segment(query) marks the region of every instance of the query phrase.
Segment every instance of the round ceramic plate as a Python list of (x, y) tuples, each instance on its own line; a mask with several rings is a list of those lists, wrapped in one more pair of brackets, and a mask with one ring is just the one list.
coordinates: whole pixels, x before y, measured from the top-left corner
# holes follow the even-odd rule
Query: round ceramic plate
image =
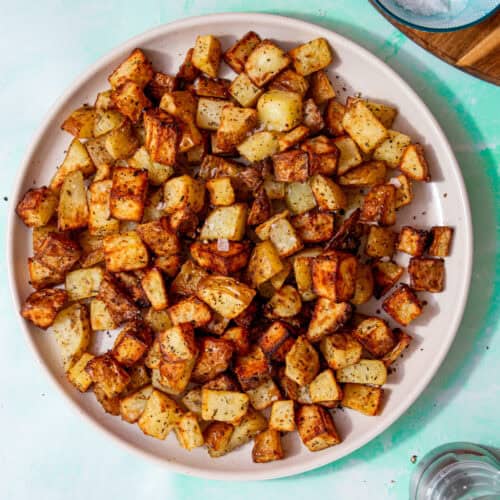
[[(447, 282), (445, 292), (438, 294), (420, 294), (427, 303), (425, 313), (407, 329), (416, 339), (388, 379), (381, 416), (368, 417), (349, 410), (335, 410), (333, 416), (342, 439), (342, 444), (312, 454), (301, 444), (297, 432), (286, 435), (283, 440), (286, 459), (262, 465), (252, 463), (250, 443), (223, 458), (209, 459), (206, 449), (200, 448), (188, 453), (179, 446), (173, 433), (163, 442), (144, 436), (138, 427), (104, 413), (92, 393), (80, 394), (66, 381), (55, 342), (50, 335), (21, 320), (21, 326), (40, 361), (60, 389), (79, 412), (114, 439), (146, 457), (152, 458), (175, 471), (215, 479), (269, 479), (300, 473), (334, 461), (356, 450), (384, 431), (410, 406), (426, 387), (445, 357), (458, 328), (466, 301), (471, 270), (472, 234), (468, 199), (458, 165), (447, 140), (435, 119), (414, 91), (384, 63), (351, 41), (335, 33), (309, 23), (279, 16), (246, 14), (223, 14), (187, 19), (157, 28), (128, 41), (98, 62), (79, 78), (54, 106), (35, 138), (20, 169), (12, 198), (16, 202), (28, 188), (47, 184), (62, 158), (71, 137), (60, 130), (60, 124), (71, 111), (85, 103), (92, 103), (97, 92), (108, 88), (106, 77), (136, 46), (144, 49), (156, 68), (167, 73), (175, 73), (187, 49), (192, 46), (197, 34), (212, 34), (220, 38), (224, 50), (251, 28), (263, 38), (271, 38), (287, 49), (317, 37), (326, 37), (334, 51), (334, 61), (328, 72), (341, 100), (359, 91), (363, 96), (395, 105), (400, 110), (394, 128), (410, 135), (425, 146), (434, 182), (415, 185), (415, 202), (398, 213), (398, 226), (406, 224), (422, 227), (449, 225), (456, 229), (451, 256), (446, 259)], [(26, 262), (31, 253), (31, 234), (11, 209), (8, 239), (10, 282), (17, 311), (30, 291)], [(99, 351), (107, 348), (112, 340), (103, 335), (96, 335), (95, 349)], [(377, 310), (379, 306), (374, 301), (360, 308), (362, 312)]]

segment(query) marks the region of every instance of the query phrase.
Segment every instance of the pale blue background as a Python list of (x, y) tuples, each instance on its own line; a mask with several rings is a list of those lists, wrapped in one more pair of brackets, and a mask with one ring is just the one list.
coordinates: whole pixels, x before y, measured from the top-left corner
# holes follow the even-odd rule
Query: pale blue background
[[(237, 498), (248, 499), (324, 497), (340, 499), (359, 498), (382, 499), (406, 499), (409, 476), (415, 466), (409, 459), (414, 454), (420, 457), (434, 446), (447, 441), (466, 440), (499, 446), (499, 394), (498, 371), (499, 349), (493, 338), (498, 339), (500, 277), (496, 255), (500, 233), (498, 229), (500, 140), (500, 89), (470, 77), (429, 55), (398, 32), (364, 0), (318, 0), (174, 1), (145, 0), (128, 2), (106, 0), (50, 1), (0, 1), (0, 112), (0, 227), (4, 239), (8, 205), (2, 198), (9, 195), (17, 167), (37, 127), (60, 93), (90, 64), (118, 44), (147, 29), (185, 16), (233, 10), (274, 12), (313, 21), (346, 35), (378, 55), (401, 74), (425, 100), (447, 133), (460, 163), (470, 196), (474, 220), (476, 249), (471, 295), (458, 337), (442, 368), (419, 400), (396, 424), (364, 448), (341, 461), (295, 478), (259, 483), (227, 483), (204, 481), (176, 475), (123, 450), (76, 415), (42, 372), (21, 334), (5, 280), (0, 299), (2, 334), (0, 352), (0, 500), (37, 498), (41, 500), (146, 499)], [(0, 262), (2, 276), (6, 276), (4, 248), (2, 241)]]

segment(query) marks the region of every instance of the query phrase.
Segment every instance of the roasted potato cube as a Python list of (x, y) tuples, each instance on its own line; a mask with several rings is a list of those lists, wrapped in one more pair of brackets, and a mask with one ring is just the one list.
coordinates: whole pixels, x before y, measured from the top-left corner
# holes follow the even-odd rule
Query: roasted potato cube
[(333, 371), (330, 369), (326, 369), (317, 375), (313, 381), (309, 385), (309, 390), (311, 397), (313, 403), (320, 403), (338, 401), (342, 399), (342, 390), (335, 378)]
[(213, 379), (218, 375), (228, 369), (234, 350), (234, 346), (232, 342), (226, 339), (210, 337), (205, 337), (200, 340), (200, 353), (196, 362), (192, 375), (192, 380), (203, 383)]
[(192, 257), (199, 265), (205, 269), (225, 275), (234, 273), (245, 267), (248, 262), (250, 254), (250, 247), (248, 242), (238, 243), (240, 242), (227, 242), (227, 245), (220, 240), (206, 243), (196, 241), (190, 247), (190, 252)]
[(349, 104), (342, 121), (343, 127), (364, 153), (370, 153), (388, 137), (387, 129), (383, 125), (370, 110), (362, 100), (356, 99)]
[(285, 199), (285, 193), (286, 183), (274, 180), (274, 177), (269, 177), (264, 180), (263, 187), (266, 194), (269, 200), (281, 200)]
[(281, 401), (273, 401), (269, 422), (269, 428), (282, 432), (291, 432), (295, 430), (295, 423), (294, 400), (283, 400)]
[(219, 128), (223, 109), (229, 104), (229, 101), (210, 98), (199, 98), (196, 115), (196, 125), (202, 129), (215, 131)]
[(248, 353), (250, 349), (250, 345), (249, 332), (247, 328), (243, 326), (234, 326), (226, 330), (222, 336), (222, 339), (228, 340), (232, 343), (234, 347), (234, 351), (239, 355), (244, 355)]
[(294, 216), (311, 210), (316, 207), (316, 201), (309, 183), (305, 182), (292, 182), (286, 185), (285, 201), (287, 207)]
[(417, 291), (426, 291), (435, 293), (442, 292), (444, 288), (445, 272), (444, 259), (440, 258), (435, 258), (413, 257), (410, 261), (408, 268), (412, 288)]
[(202, 388), (207, 389), (218, 391), (239, 391), (239, 387), (236, 381), (228, 374), (223, 373), (216, 376), (211, 380), (203, 384)]
[(197, 100), (191, 92), (184, 90), (176, 90), (171, 92), (170, 92), (163, 95), (159, 106), (161, 109), (185, 122), (193, 122), (195, 118), (197, 106)]
[(147, 385), (126, 396), (120, 399), (120, 412), (121, 418), (127, 422), (134, 423), (140, 418), (146, 407), (148, 401), (154, 389), (151, 385)]
[(197, 37), (192, 55), (192, 64), (204, 73), (213, 78), (217, 78), (218, 74), (221, 57), (221, 48), (220, 41), (212, 35), (199, 35)]
[(65, 287), (69, 301), (76, 301), (87, 298), (96, 296), (98, 294), (101, 282), (104, 274), (102, 268), (98, 267), (89, 268), (72, 271), (66, 274), (65, 283)]
[(146, 57), (142, 50), (138, 49), (134, 49), (127, 59), (118, 66), (109, 77), (108, 80), (112, 87), (114, 88), (118, 87), (126, 82), (131, 81), (143, 87), (150, 81), (153, 76), (153, 70), (151, 64)]
[(352, 306), (347, 302), (341, 302), (337, 303), (321, 296), (316, 301), (312, 317), (307, 330), (307, 337), (310, 342), (318, 342), (324, 337), (341, 329), (350, 319), (352, 312)]
[(96, 298), (91, 300), (90, 305), (90, 322), (92, 331), (107, 330), (112, 330), (116, 328), (116, 325), (106, 305), (102, 300)]
[(339, 178), (339, 184), (343, 186), (363, 187), (376, 185), (384, 183), (386, 178), (386, 168), (384, 162), (380, 161), (369, 161), (351, 169)]
[(260, 88), (253, 84), (249, 77), (244, 73), (240, 73), (232, 82), (229, 88), (229, 92), (234, 99), (243, 107), (253, 107), (262, 93), (263, 92)]
[(260, 432), (267, 428), (267, 421), (263, 415), (259, 412), (254, 410), (249, 406), (248, 410), (239, 423), (235, 426), (234, 431), (231, 435), (228, 445), (228, 451), (231, 451), (240, 446), (248, 442), (256, 436)]
[(228, 93), (228, 89), (230, 84), (230, 80), (224, 79), (213, 79), (203, 76), (199, 76), (196, 80), (193, 85), (193, 90), (197, 96), (208, 97), (220, 98), (225, 99), (229, 97)]
[(385, 354), (381, 359), (387, 367), (394, 363), (402, 354), (405, 349), (409, 346), (412, 340), (413, 340), (411, 336), (400, 330), (396, 329), (393, 333), (395, 334), (396, 338), (396, 343), (392, 350)]
[(112, 93), (112, 99), (116, 107), (122, 115), (127, 116), (133, 123), (138, 122), (142, 115), (143, 109), (151, 106), (151, 103), (145, 95), (141, 86), (134, 82), (128, 81), (114, 90)]
[(312, 98), (311, 98), (304, 101), (303, 106), (303, 121), (304, 125), (310, 129), (312, 133), (316, 133), (323, 129), (325, 125), (320, 109)]
[(404, 271), (404, 268), (391, 261), (378, 261), (373, 264), (373, 270), (375, 285), (375, 297), (379, 298), (387, 293), (392, 286), (400, 279)]
[(141, 284), (145, 294), (154, 310), (159, 311), (165, 309), (168, 305), (168, 298), (163, 277), (159, 269), (155, 267), (153, 267), (145, 273), (141, 280)]
[(33, 253), (36, 254), (39, 250), (42, 244), (46, 238), (50, 233), (57, 233), (57, 225), (56, 221), (52, 221), (45, 226), (37, 227), (33, 228), (32, 237), (32, 245)]
[(117, 279), (119, 284), (123, 289), (130, 297), (139, 307), (149, 307), (150, 305), (149, 301), (147, 297), (141, 284), (141, 279), (144, 274), (143, 270), (139, 273), (129, 272), (120, 272), (115, 275)]
[(71, 269), (80, 257), (81, 251), (78, 244), (71, 239), (67, 234), (59, 233), (50, 233), (43, 242), (35, 256), (34, 260), (58, 274), (63, 274)]
[(148, 253), (146, 248), (136, 231), (128, 231), (128, 232), (117, 234), (107, 236), (104, 240), (104, 250), (106, 265), (106, 269), (111, 272), (130, 271), (145, 268), (148, 263)]
[(321, 105), (330, 100), (336, 98), (336, 93), (325, 71), (321, 70), (312, 74), (311, 79), (311, 94), (313, 98), (317, 105)]
[(323, 338), (320, 345), (320, 349), (329, 367), (336, 370), (358, 363), (361, 358), (362, 352), (362, 345), (348, 334), (344, 333), (336, 333), (334, 334)]
[(249, 404), (249, 399), (248, 395), (240, 392), (232, 391), (217, 391), (206, 389), (202, 389), (202, 416), (203, 420), (213, 420), (235, 424), (240, 421), (247, 411)]
[(286, 356), (286, 365), (285, 372), (286, 376), (300, 385), (308, 385), (315, 377), (319, 370), (319, 357), (317, 352), (315, 349), (304, 336), (299, 336)]
[(302, 306), (302, 302), (299, 294), (293, 286), (289, 285), (283, 286), (273, 294), (266, 306), (266, 315), (272, 318), (289, 318), (297, 315), (300, 311)]
[(342, 136), (345, 132), (342, 123), (344, 115), (346, 110), (345, 106), (338, 102), (332, 99), (328, 103), (326, 108), (324, 117), (325, 123), (326, 128), (330, 135), (335, 136)]
[(350, 300), (354, 296), (355, 289), (357, 266), (357, 257), (343, 252), (335, 252), (324, 254), (313, 260), (312, 267), (312, 272), (313, 290), (318, 296), (327, 298), (336, 302), (341, 302)]
[(102, 236), (119, 232), (119, 221), (111, 216), (110, 205), (113, 181), (110, 179), (90, 183), (88, 191), (89, 215), (88, 220), (88, 230), (91, 235)]
[(343, 135), (334, 139), (334, 145), (338, 148), (339, 152), (338, 167), (337, 172), (340, 177), (339, 182), (342, 184), (341, 180), (348, 171), (361, 164), (363, 160), (362, 156), (355, 142), (348, 135)]
[(280, 257), (287, 257), (295, 253), (303, 248), (303, 245), (294, 228), (287, 219), (279, 219), (271, 225), (269, 237)]
[(366, 241), (365, 252), (367, 256), (376, 258), (381, 257), (390, 257), (394, 254), (396, 238), (397, 238), (397, 233), (387, 228), (370, 225), (369, 228), (368, 236)]
[(167, 310), (157, 311), (150, 307), (144, 315), (144, 321), (155, 333), (159, 333), (164, 330), (171, 327), (172, 325), (169, 315)]
[(398, 208), (408, 205), (412, 202), (413, 198), (413, 193), (411, 181), (404, 175), (402, 174), (394, 178), (396, 183), (396, 201), (395, 205), (397, 209)]
[(265, 241), (260, 243), (259, 243), (254, 247), (248, 266), (248, 273), (254, 286), (258, 286), (265, 282), (283, 270), (283, 264), (280, 259), (278, 251), (271, 241)]
[(208, 276), (207, 272), (191, 260), (187, 260), (182, 266), (177, 276), (171, 284), (170, 289), (172, 293), (183, 295), (191, 295), (195, 294), (199, 284), (202, 279)]
[(85, 370), (89, 375), (93, 382), (99, 386), (107, 397), (110, 398), (122, 392), (127, 386), (130, 380), (130, 376), (110, 354), (106, 354), (95, 357), (87, 363)]
[(318, 243), (329, 240), (332, 238), (334, 231), (334, 218), (332, 214), (313, 211), (310, 211), (296, 216), (291, 219), (291, 223), (296, 230), (300, 239), (305, 243)]
[(219, 206), (227, 206), (232, 205), (235, 201), (235, 195), (234, 190), (229, 177), (221, 177), (219, 178), (210, 179), (206, 182), (206, 186), (209, 192), (210, 196), (210, 201), (212, 205)]
[(342, 188), (329, 178), (319, 174), (313, 175), (310, 182), (312, 191), (320, 210), (328, 211), (332, 211), (344, 209), (347, 207), (347, 200)]
[(179, 422), (183, 414), (182, 410), (175, 401), (168, 396), (157, 389), (153, 389), (152, 393), (147, 401), (145, 408), (138, 420), (138, 425), (144, 434), (163, 440), (168, 434)]
[(263, 352), (272, 359), (274, 359), (274, 354), (282, 348), (285, 342), (287, 342), (291, 337), (289, 330), (283, 322), (279, 321), (274, 321), (263, 333), (258, 340), (258, 344)]
[(286, 132), (296, 127), (301, 123), (303, 115), (303, 105), (301, 96), (294, 92), (279, 90), (269, 90), (260, 96), (257, 105), (258, 119), (260, 124), (267, 130), (281, 132)]
[(183, 81), (192, 82), (196, 80), (200, 73), (200, 71), (192, 62), (193, 52), (194, 54), (194, 48), (190, 48), (186, 53), (183, 63), (180, 66), (176, 76), (176, 80), (183, 82)]
[(73, 364), (66, 374), (68, 379), (72, 385), (76, 387), (80, 392), (86, 392), (89, 388), (92, 383), (92, 380), (88, 373), (85, 370), (87, 363), (94, 358), (94, 355), (86, 352), (81, 356), (77, 362)]
[(72, 112), (70, 116), (65, 120), (61, 126), (61, 129), (69, 133), (77, 138), (93, 138), (93, 128), (96, 112), (93, 107), (85, 106), (79, 108)]
[(266, 429), (254, 437), (254, 445), (252, 451), (252, 458), (255, 463), (266, 463), (272, 461), (279, 460), (284, 458), (284, 453), (282, 449), (280, 431), (272, 429)]
[(235, 363), (234, 371), (243, 389), (248, 390), (257, 387), (268, 375), (270, 371), (269, 363), (263, 351), (260, 347), (254, 346), (248, 354), (238, 356)]
[(392, 331), (383, 319), (375, 317), (368, 317), (359, 323), (352, 332), (353, 337), (359, 341), (369, 353), (378, 358), (383, 356), (393, 349), (395, 343), (395, 339)]
[(151, 80), (147, 85), (146, 90), (146, 94), (155, 102), (159, 102), (165, 93), (172, 92), (176, 88), (177, 82), (176, 77), (172, 76), (159, 72), (155, 72)]
[(180, 250), (180, 243), (178, 237), (170, 227), (165, 219), (161, 219), (162, 220), (148, 222), (137, 226), (137, 233), (144, 242), (156, 255), (168, 257), (177, 254)]
[(190, 323), (193, 327), (198, 328), (203, 327), (211, 321), (212, 317), (212, 312), (208, 306), (195, 297), (189, 297), (178, 302), (169, 308), (168, 310), (171, 320), (174, 325), (179, 325), (183, 323)]
[(279, 137), (277, 133), (268, 131), (264, 131), (260, 132), (257, 132), (247, 138), (240, 144), (237, 147), (238, 152), (250, 162), (255, 162), (260, 161), (277, 153), (279, 146)]
[(87, 193), (82, 172), (78, 170), (67, 175), (64, 180), (61, 189), (57, 211), (58, 215), (58, 231), (67, 231), (86, 227), (89, 219), (89, 211), (87, 201)]
[(409, 226), (405, 226), (400, 230), (397, 246), (397, 250), (406, 253), (415, 257), (419, 257), (423, 255), (429, 239), (429, 233), (425, 230), (420, 230)]
[(299, 292), (303, 301), (309, 301), (314, 300), (316, 296), (312, 289), (312, 258), (321, 254), (321, 249), (308, 249), (293, 257), (293, 267), (296, 284)]
[(448, 226), (435, 226), (431, 228), (431, 233), (430, 237), (431, 243), (428, 250), (428, 254), (435, 257), (445, 257), (449, 255), (454, 229)]
[(151, 383), (151, 377), (144, 363), (140, 363), (128, 368), (128, 372), (131, 378), (131, 380), (127, 388), (127, 392), (129, 393), (138, 389), (142, 388), (146, 385)]
[(229, 450), (229, 443), (235, 427), (231, 424), (226, 422), (220, 422), (216, 421), (211, 423), (204, 431), (203, 435), (210, 457), (215, 458), (225, 455)]
[[(144, 359), (144, 363), (146, 367), (152, 370), (156, 370), (159, 369), (160, 364), (163, 359), (163, 355), (160, 348), (160, 342), (157, 336), (149, 348), (149, 349)], [(167, 325), (166, 328), (170, 328), (171, 325)], [(158, 334), (161, 332), (159, 331), (154, 332)]]
[(245, 139), (247, 135), (257, 124), (257, 113), (254, 109), (246, 108), (240, 108), (232, 105), (228, 105), (223, 108), (221, 115), (220, 122), (216, 135), (216, 147), (222, 152), (230, 152)]
[(169, 394), (177, 396), (181, 395), (186, 389), (189, 383), (195, 363), (195, 358), (189, 360), (174, 362), (172, 362), (161, 359), (157, 370), (153, 370), (152, 375), (152, 380), (153, 386)]
[(143, 114), (145, 133), (145, 146), (152, 161), (172, 167), (175, 163), (181, 137), (181, 133), (173, 117), (166, 112), (159, 110), (148, 110)]
[(374, 186), (365, 196), (361, 212), (361, 220), (368, 222), (377, 222), (383, 226), (388, 226), (393, 225), (396, 221), (395, 201), (396, 199), (396, 188), (390, 184)]
[(97, 400), (107, 414), (118, 416), (120, 415), (120, 395), (115, 395), (111, 397), (107, 396), (99, 384), (94, 384), (92, 389), (95, 396)]
[(289, 53), (296, 71), (301, 75), (306, 76), (317, 71), (319, 71), (327, 67), (332, 62), (332, 52), (326, 39), (322, 38), (317, 38), (292, 49)]
[[(105, 149), (112, 160), (127, 159), (132, 155), (139, 146), (139, 142), (133, 128), (128, 120), (125, 120), (120, 126), (114, 129), (104, 136), (103, 135)], [(108, 163), (109, 159), (105, 157), (104, 163)]]
[(272, 405), (274, 401), (281, 399), (281, 395), (279, 389), (271, 377), (267, 378), (256, 387), (252, 389), (249, 389), (245, 392), (249, 395), (250, 404), (257, 410), (262, 410)]
[(309, 87), (309, 82), (301, 75), (290, 69), (286, 69), (273, 79), (268, 88), (271, 90), (280, 90), (290, 92), (294, 92), (298, 94), (303, 98), (305, 95)]
[(335, 174), (337, 170), (337, 166), (340, 153), (333, 140), (323, 135), (320, 135), (315, 137), (308, 139), (301, 144), (300, 149), (307, 152), (309, 156), (309, 170), (311, 174), (322, 174), (326, 176), (330, 176)]
[(186, 324), (178, 324), (160, 332), (158, 338), (161, 352), (165, 360), (173, 363), (195, 359), (198, 353), (198, 348), (195, 340), (193, 326)]
[(367, 264), (358, 263), (356, 277), (356, 286), (354, 295), (350, 302), (355, 305), (359, 305), (363, 304), (367, 302), (372, 298), (374, 291), (375, 284), (371, 267)]
[(411, 139), (409, 136), (393, 130), (388, 130), (388, 138), (376, 148), (373, 153), (373, 157), (375, 160), (384, 161), (388, 167), (397, 168), (399, 165), (404, 152), (407, 146), (411, 145)]
[(112, 277), (107, 274), (102, 281), (97, 299), (101, 300), (105, 304), (108, 311), (115, 324), (119, 325), (125, 321), (135, 320), (139, 315), (139, 309), (123, 291)]
[(401, 172), (411, 179), (418, 181), (422, 181), (429, 182), (431, 178), (430, 176), (428, 163), (425, 158), (423, 147), (419, 144), (412, 144), (407, 146), (403, 153), (398, 167)]
[(112, 89), (107, 89), (109, 90), (103, 91), (98, 93), (94, 105), (95, 109), (99, 111), (104, 110), (104, 111), (112, 109), (115, 106), (111, 98)]
[(110, 212), (113, 217), (119, 220), (124, 220), (140, 222), (143, 215), (148, 182), (148, 175), (147, 171), (126, 167), (115, 167), (113, 171), (113, 176), (110, 197)]
[(65, 290), (48, 288), (37, 291), (29, 295), (22, 307), (21, 314), (24, 318), (40, 328), (45, 329), (52, 325), (58, 313), (66, 304), (69, 296)]
[[(108, 134), (96, 138), (87, 140), (84, 146), (78, 142), (83, 150), (86, 156), (78, 155), (82, 162), (84, 162), (91, 167), (93, 173), (96, 168), (102, 165), (106, 165), (108, 166), (114, 162), (115, 158), (108, 151), (106, 147), (108, 140)], [(63, 177), (61, 170), (66, 162), (64, 162), (56, 172), (51, 182), (51, 188), (54, 189), (53, 184), (55, 183), (59, 183), (59, 188), (62, 183)], [(118, 142), (115, 135), (114, 139), (109, 142), (114, 143)], [(78, 169), (67, 166), (68, 170), (73, 170)], [(68, 157), (71, 148), (69, 149), (67, 157)], [(80, 159), (76, 161), (80, 164)], [(118, 128), (122, 128), (123, 124)], [(130, 150), (130, 154), (134, 153)]]
[(140, 361), (148, 349), (148, 345), (141, 331), (141, 327), (134, 323), (130, 323), (125, 326), (116, 339), (113, 348), (111, 352), (114, 358), (123, 366), (130, 367), (134, 365)]
[(175, 428), (176, 435), (180, 445), (189, 451), (204, 444), (204, 438), (196, 415), (190, 412), (188, 412), (181, 417)]
[(260, 37), (254, 31), (249, 31), (229, 49), (224, 54), (224, 61), (237, 73), (242, 73), (245, 68), (245, 64), (250, 54), (261, 41)]
[(320, 406), (312, 404), (310, 405), (302, 405), (297, 412), (296, 419), (297, 429), (304, 445), (311, 451), (319, 451), (326, 448), (340, 443), (341, 441), (336, 429), (332, 418), (329, 412)]
[(383, 389), (379, 387), (375, 387), (354, 383), (345, 383), (344, 388), (342, 401), (341, 403), (343, 407), (350, 408), (369, 416), (373, 416), (378, 414), (381, 407), (383, 395)]
[(141, 146), (128, 161), (128, 165), (139, 170), (146, 170), (148, 173), (148, 182), (153, 185), (160, 186), (174, 174), (174, 170), (172, 166), (166, 165), (159, 163), (153, 162), (150, 157), (148, 152), (144, 146)]
[(303, 125), (299, 125), (290, 131), (280, 136), (278, 141), (279, 145), (279, 152), (283, 152), (289, 149), (303, 141), (309, 135), (311, 131), (307, 126)]
[(280, 220), (285, 219), (289, 216), (288, 210), (284, 210), (277, 213), (270, 218), (259, 225), (255, 228), (255, 232), (258, 237), (262, 240), (268, 240), (271, 234), (271, 230), (274, 224), (278, 223)]
[(188, 391), (182, 398), (182, 402), (190, 412), (200, 417), (201, 415), (201, 387), (197, 387)]
[(246, 227), (247, 207), (244, 203), (236, 203), (230, 206), (218, 207), (211, 211), (206, 218), (200, 233), (200, 239), (205, 240), (212, 240), (225, 239), (235, 241), (243, 239)]
[(256, 45), (248, 56), (245, 62), (245, 71), (254, 84), (259, 87), (263, 87), (267, 83), (276, 75), (290, 64), (290, 57), (279, 47), (271, 41), (266, 39), (261, 41), (258, 45)]
[(336, 371), (336, 377), (339, 383), (349, 383), (368, 384), (381, 386), (386, 382), (387, 374), (387, 369), (383, 362), (379, 360), (362, 359), (358, 363), (341, 368)]
[(54, 214), (58, 204), (58, 200), (56, 194), (50, 189), (44, 186), (36, 189), (31, 189), (26, 192), (21, 200), (16, 207), (16, 213), (22, 220), (26, 226), (36, 228), (44, 226), (48, 223)]

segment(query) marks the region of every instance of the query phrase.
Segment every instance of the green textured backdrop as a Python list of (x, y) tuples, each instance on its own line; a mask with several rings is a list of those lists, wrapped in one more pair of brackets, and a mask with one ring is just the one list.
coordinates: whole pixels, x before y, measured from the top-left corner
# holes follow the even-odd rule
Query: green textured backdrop
[[(1, 499), (81, 500), (108, 498), (180, 499), (253, 498), (302, 498), (311, 495), (342, 499), (359, 498), (382, 499), (407, 499), (408, 479), (415, 465), (409, 459), (414, 455), (420, 457), (435, 445), (454, 440), (469, 440), (493, 446), (499, 446), (498, 348), (493, 339), (499, 335), (500, 279), (498, 260), (499, 225), (500, 89), (458, 71), (423, 51), (383, 19), (366, 0), (211, 1), (207, 0), (122, 2), (118, 0), (0, 1), (0, 6), (0, 127), (0, 223), (4, 239), (9, 195), (16, 169), (33, 134), (57, 97), (87, 66), (115, 46), (146, 29), (187, 16), (228, 11), (260, 11), (292, 16), (314, 22), (345, 35), (382, 58), (410, 83), (434, 113), (448, 137), (460, 163), (472, 204), (475, 244), (474, 269), (470, 297), (460, 331), (446, 361), (426, 391), (397, 423), (362, 449), (340, 461), (297, 477), (260, 483), (226, 483), (200, 480), (177, 475), (125, 452), (78, 417), (42, 373), (22, 336), (10, 299), (6, 280), (0, 292), (0, 315), (3, 327), (0, 351), (0, 472), (0, 495)], [(5, 277), (5, 240), (1, 247), (0, 264)]]

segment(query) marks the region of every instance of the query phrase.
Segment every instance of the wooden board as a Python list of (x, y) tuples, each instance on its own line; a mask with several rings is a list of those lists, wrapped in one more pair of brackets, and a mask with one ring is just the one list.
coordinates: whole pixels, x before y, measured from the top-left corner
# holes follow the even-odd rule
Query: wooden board
[(425, 32), (410, 28), (398, 22), (378, 9), (386, 19), (415, 42), (438, 57), (466, 72), (497, 85), (500, 85), (500, 10), (486, 20), (474, 26), (454, 32), (447, 32), (437, 33)]

